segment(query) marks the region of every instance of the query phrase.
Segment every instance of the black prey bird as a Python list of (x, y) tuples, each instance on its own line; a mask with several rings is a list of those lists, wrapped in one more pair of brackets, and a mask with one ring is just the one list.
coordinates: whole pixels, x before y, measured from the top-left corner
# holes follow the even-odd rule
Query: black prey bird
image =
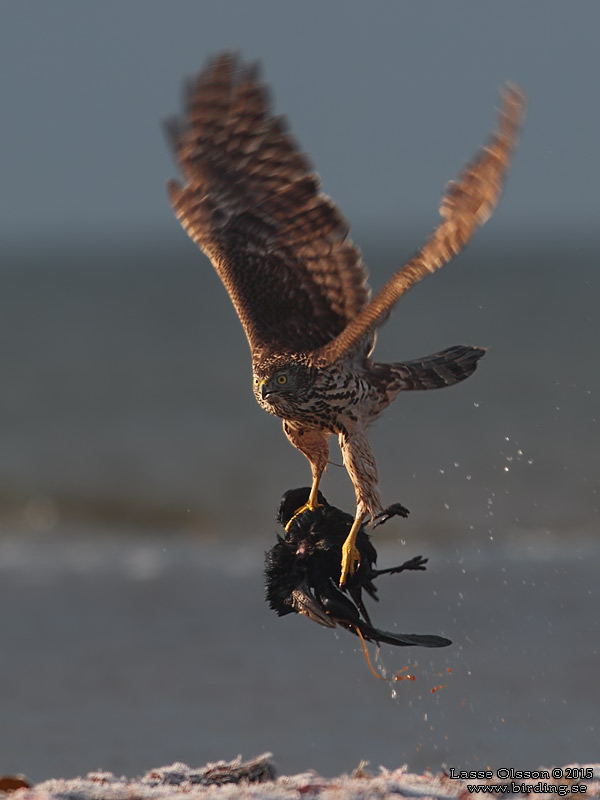
[[(378, 598), (374, 580), (382, 574), (394, 574), (407, 570), (425, 570), (428, 559), (417, 556), (396, 567), (379, 570), (375, 568), (377, 552), (364, 528), (359, 528), (356, 544), (360, 556), (359, 567), (349, 576), (342, 590), (338, 587), (339, 563), (342, 546), (353, 523), (353, 517), (328, 503), (319, 491), (317, 508), (294, 517), (297, 508), (309, 497), (310, 487), (305, 487), (288, 491), (283, 495), (276, 520), (285, 528), (292, 521), (284, 538), (278, 535), (278, 541), (266, 555), (265, 572), (266, 598), (271, 608), (281, 616), (294, 612), (299, 613), (324, 626), (334, 628), (337, 624), (365, 640), (400, 646), (444, 647), (451, 644), (450, 640), (436, 635), (398, 634), (384, 631), (374, 628), (363, 601), (363, 590), (377, 602)], [(380, 525), (392, 516), (408, 516), (408, 511), (398, 503), (383, 511), (375, 522)]]

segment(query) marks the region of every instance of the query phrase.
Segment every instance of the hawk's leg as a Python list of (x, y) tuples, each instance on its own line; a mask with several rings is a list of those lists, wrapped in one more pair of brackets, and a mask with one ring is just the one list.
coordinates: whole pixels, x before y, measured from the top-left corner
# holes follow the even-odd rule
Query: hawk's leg
[(343, 588), (348, 576), (353, 574), (360, 561), (359, 552), (355, 545), (357, 534), (360, 529), (366, 514), (359, 514), (358, 510), (347, 537), (342, 547), (341, 572), (339, 582), (339, 587)]
[(374, 457), (368, 442), (366, 431), (362, 426), (356, 426), (351, 432), (343, 431), (339, 433), (339, 442), (344, 464), (354, 486), (357, 506), (354, 521), (343, 545), (342, 552), (341, 572), (339, 584), (343, 588), (348, 576), (354, 573), (356, 566), (359, 561), (359, 554), (355, 544), (358, 532), (365, 518), (369, 514), (373, 517), (382, 509), (381, 502), (377, 489), (378, 475)]
[(289, 529), (294, 519), (304, 511), (313, 510), (318, 507), (318, 489), (320, 480), (328, 462), (329, 454), (329, 445), (328, 440), (331, 433), (323, 430), (307, 428), (284, 419), (283, 428), (285, 433), (291, 444), (302, 452), (310, 462), (312, 475), (312, 482), (311, 489), (307, 503), (298, 509), (286, 525), (286, 531)]

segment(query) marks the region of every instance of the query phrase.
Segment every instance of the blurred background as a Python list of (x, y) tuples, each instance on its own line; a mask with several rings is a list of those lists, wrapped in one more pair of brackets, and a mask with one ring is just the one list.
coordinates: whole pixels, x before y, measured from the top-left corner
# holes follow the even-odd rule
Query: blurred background
[[(236, 0), (102, 2), (13, 0), (0, 9), (0, 93), (3, 111), (0, 156), (0, 707), (0, 773), (23, 771), (34, 780), (80, 774), (97, 767), (131, 775), (178, 759), (193, 765), (271, 750), (282, 772), (316, 769), (326, 776), (353, 769), (363, 759), (390, 767), (525, 768), (597, 759), (600, 649), (598, 502), (598, 271), (599, 5), (592, 1), (398, 2)], [(177, 173), (163, 136), (162, 121), (180, 108), (182, 81), (225, 47), (260, 62), (275, 102), (348, 219), (377, 289), (435, 225), (440, 192), (492, 130), (501, 84), (514, 80), (530, 97), (526, 123), (501, 206), (462, 256), (404, 298), (377, 341), (379, 360), (404, 360), (464, 342), (490, 348), (473, 379), (450, 390), (400, 397), (371, 430), (384, 502), (401, 501), (412, 510), (409, 521), (391, 521), (375, 535), (382, 567), (421, 553), (431, 558), (428, 573), (383, 578), (373, 621), (381, 628), (449, 636), (455, 645), (441, 652), (384, 650), (381, 656), (391, 673), (407, 665), (417, 680), (390, 687), (371, 678), (353, 636), (318, 628), (300, 617), (278, 619), (263, 602), (262, 561), (277, 532), (274, 514), (283, 490), (310, 482), (308, 464), (252, 399), (249, 351), (230, 301), (209, 264), (181, 230), (167, 203), (164, 182)], [(321, 488), (329, 501), (352, 511), (354, 498), (345, 472), (332, 464)]]

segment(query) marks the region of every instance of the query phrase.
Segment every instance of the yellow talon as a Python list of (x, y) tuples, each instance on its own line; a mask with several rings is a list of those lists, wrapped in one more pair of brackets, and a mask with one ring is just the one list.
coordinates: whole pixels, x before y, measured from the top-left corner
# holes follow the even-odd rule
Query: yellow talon
[(294, 520), (303, 513), (307, 511), (313, 511), (322, 506), (318, 503), (312, 504), (309, 502), (297, 509), (286, 525), (285, 527), (285, 531), (288, 532)]
[(284, 530), (288, 532), (293, 522), (298, 516), (307, 511), (313, 511), (322, 506), (318, 501), (318, 491), (319, 479), (315, 478), (313, 481), (310, 493), (307, 501), (304, 505), (297, 509), (286, 525)]
[(349, 536), (344, 543), (342, 550), (341, 573), (338, 587), (343, 588), (348, 577), (354, 574), (356, 568), (360, 560), (359, 552), (354, 543), (354, 541), (351, 541)]
[(360, 561), (360, 555), (355, 543), (360, 528), (365, 515), (363, 514), (356, 517), (355, 518), (342, 548), (341, 573), (338, 587), (343, 588), (349, 575), (353, 575), (357, 566)]

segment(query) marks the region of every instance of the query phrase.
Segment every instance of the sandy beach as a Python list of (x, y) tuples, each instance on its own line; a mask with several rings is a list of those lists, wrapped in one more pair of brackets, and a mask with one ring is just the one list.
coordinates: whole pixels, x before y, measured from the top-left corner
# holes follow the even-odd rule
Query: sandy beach
[[(464, 779), (456, 778), (453, 770), (434, 773), (413, 774), (405, 768), (369, 770), (366, 765), (361, 765), (349, 775), (324, 778), (312, 770), (296, 775), (278, 775), (270, 753), (245, 762), (239, 757), (231, 762), (220, 761), (195, 769), (181, 763), (154, 769), (139, 778), (117, 777), (111, 773), (99, 771), (71, 780), (49, 780), (30, 788), (21, 788), (9, 794), (15, 800), (110, 800), (173, 800), (180, 797), (203, 797), (266, 800), (295, 800), (306, 795), (325, 800), (390, 800), (394, 798), (426, 797), (435, 800), (450, 800), (480, 794), (529, 793), (541, 798), (563, 797), (569, 794), (583, 794), (590, 799), (600, 797), (600, 764), (573, 764), (558, 768), (541, 768), (524, 773), (507, 768), (498, 770), (500, 777), (489, 770)], [(0, 796), (2, 792), (2, 779), (0, 779)]]

